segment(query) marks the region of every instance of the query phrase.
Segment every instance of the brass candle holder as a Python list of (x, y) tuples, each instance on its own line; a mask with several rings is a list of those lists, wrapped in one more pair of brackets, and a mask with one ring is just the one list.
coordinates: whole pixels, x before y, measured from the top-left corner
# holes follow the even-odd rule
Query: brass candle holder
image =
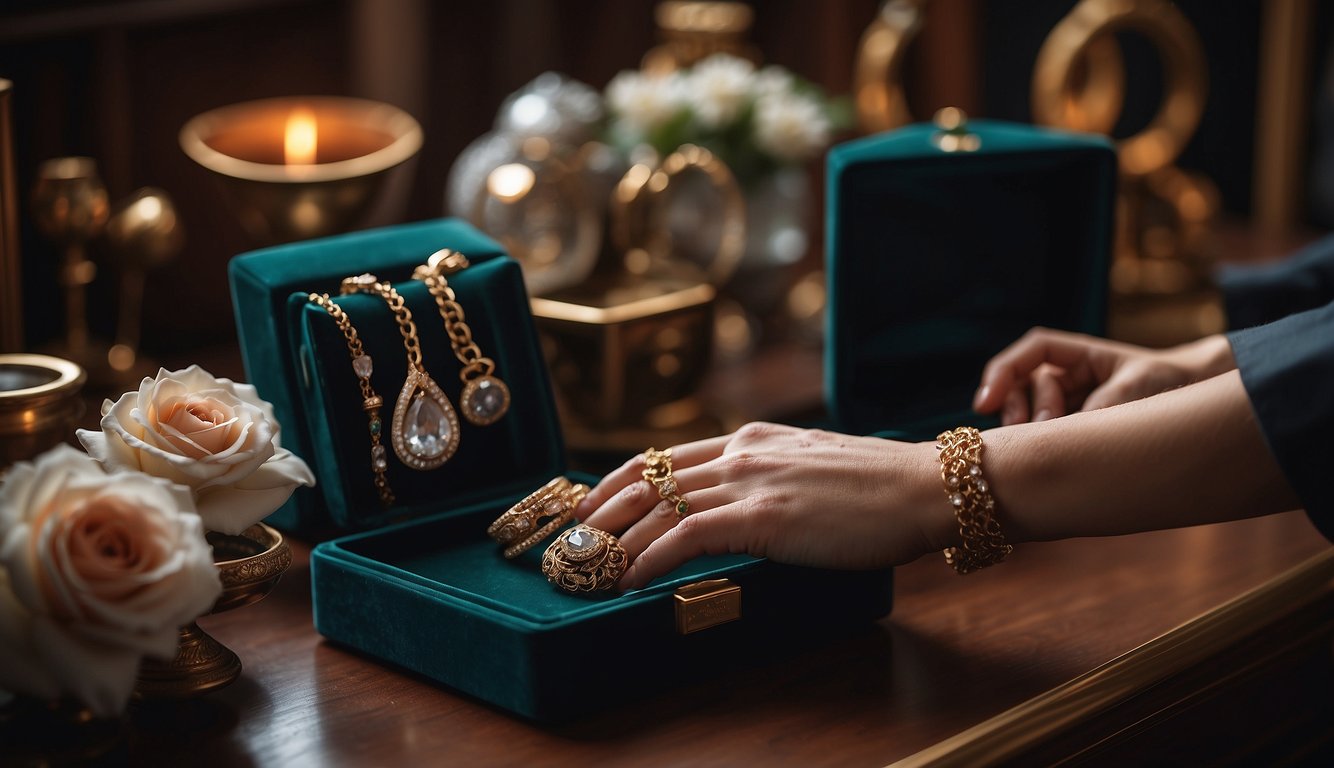
[(140, 356), (141, 320), (145, 278), (147, 270), (166, 264), (178, 255), (184, 243), (184, 229), (179, 220), (173, 201), (165, 191), (150, 186), (138, 190), (119, 205), (106, 225), (106, 237), (119, 267), (120, 277), (119, 315), (115, 341), (106, 354), (111, 368), (125, 379), (134, 380), (151, 375), (158, 366)]
[(402, 110), (383, 103), (344, 97), (293, 97), (260, 100), (224, 107), (201, 114), (187, 122), (178, 136), (182, 148), (195, 162), (219, 175), (236, 207), (243, 227), (259, 243), (270, 244), (329, 235), (354, 228), (370, 207), (390, 171), (415, 155), (423, 142), (419, 122)]

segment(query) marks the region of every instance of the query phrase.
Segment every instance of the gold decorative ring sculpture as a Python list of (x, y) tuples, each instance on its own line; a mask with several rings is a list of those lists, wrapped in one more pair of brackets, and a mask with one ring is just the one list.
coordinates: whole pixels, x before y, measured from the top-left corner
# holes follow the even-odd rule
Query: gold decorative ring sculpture
[(504, 556), (512, 560), (553, 533), (572, 519), (573, 513), (590, 489), (584, 484), (571, 484), (567, 478), (558, 476), (508, 509), (488, 527), (487, 532), (490, 537), (505, 545)]
[(624, 573), (628, 560), (627, 553), (617, 538), (609, 533), (581, 524), (562, 533), (547, 549), (542, 560), (542, 570), (551, 583), (569, 592), (584, 592), (611, 589)]
[(677, 514), (678, 518), (682, 518), (689, 514), (689, 505), (687, 500), (679, 494), (679, 488), (673, 473), (671, 458), (671, 450), (658, 451), (651, 447), (644, 452), (645, 466), (641, 476), (655, 488), (660, 498), (669, 503)]
[[(707, 149), (687, 143), (668, 156), (654, 169), (643, 163), (632, 166), (618, 183), (612, 196), (609, 212), (613, 242), (624, 254), (639, 250), (653, 260), (665, 260), (671, 249), (670, 234), (666, 225), (666, 208), (655, 199), (665, 193), (680, 174), (692, 170), (703, 172), (722, 199), (721, 233), (716, 255), (704, 268), (708, 282), (716, 286), (725, 283), (739, 266), (746, 244), (746, 203), (736, 179), (725, 163)], [(647, 232), (636, 233), (636, 222), (646, 224)], [(647, 208), (647, 214), (640, 213), (640, 205)]]
[[(1098, 53), (1099, 38), (1108, 38), (1119, 30), (1134, 30), (1144, 35), (1157, 48), (1163, 62), (1166, 96), (1156, 115), (1141, 132), (1117, 142), (1121, 173), (1141, 177), (1167, 166), (1179, 155), (1198, 125), (1203, 110), (1207, 84), (1204, 54), (1197, 35), (1180, 11), (1164, 0), (1084, 0), (1051, 31), (1039, 54), (1034, 75), (1032, 99), (1035, 119), (1042, 124), (1071, 127), (1067, 120), (1082, 65), (1087, 76)], [(1088, 128), (1100, 128), (1116, 119), (1094, 115)], [(1087, 82), (1083, 90), (1090, 92)]]

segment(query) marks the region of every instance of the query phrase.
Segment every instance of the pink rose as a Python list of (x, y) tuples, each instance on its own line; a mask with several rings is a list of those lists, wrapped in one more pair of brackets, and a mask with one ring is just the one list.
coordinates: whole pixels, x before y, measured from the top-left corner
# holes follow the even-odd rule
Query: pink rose
[(271, 404), (259, 398), (253, 386), (215, 377), (195, 365), (179, 371), (160, 370), (155, 379), (145, 378), (137, 391), (124, 394), (117, 402), (105, 401), (100, 432), (79, 429), (78, 438), (91, 455), (108, 468), (132, 468), (191, 487), (206, 529), (237, 535), (281, 506), (298, 485), (314, 485), (314, 476), (304, 461), (279, 446), (279, 429)]
[(11, 466), (0, 489), (0, 688), (50, 699), (70, 693), (100, 716), (120, 712), (130, 696), (142, 656), (171, 658), (176, 651), (179, 628), (210, 609), (221, 592), (221, 582), (188, 488), (137, 472), (106, 472), (92, 459), (69, 446), (60, 446), (30, 462)]

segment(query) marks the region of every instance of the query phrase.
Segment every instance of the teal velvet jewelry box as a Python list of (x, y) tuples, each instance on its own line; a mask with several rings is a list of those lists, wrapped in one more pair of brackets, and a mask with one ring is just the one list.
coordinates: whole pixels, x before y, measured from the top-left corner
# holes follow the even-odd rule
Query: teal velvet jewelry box
[(986, 361), (1036, 325), (1100, 335), (1105, 331), (1107, 286), (1116, 182), (1116, 155), (1105, 137), (977, 119), (949, 133), (932, 124), (919, 124), (838, 145), (827, 158), (826, 249), (828, 296), (825, 361), (825, 398), (837, 428), (862, 434), (893, 429), (920, 441), (961, 424), (989, 425), (969, 407)]
[[(632, 594), (569, 595), (549, 585), (538, 567), (545, 542), (510, 562), (484, 531), (505, 509), (567, 467), (555, 405), (518, 265), (493, 242), (462, 222), (442, 219), (272, 248), (238, 256), (230, 266), (234, 303), (248, 374), (283, 425), (282, 443), (312, 464), (318, 483), (270, 518), (270, 523), (307, 535), (360, 531), (316, 546), (311, 558), (315, 626), (325, 637), (535, 720), (565, 720), (740, 663), (758, 642), (777, 647), (887, 615), (892, 604), (891, 572), (841, 573), (789, 567), (740, 555), (700, 558)], [(460, 365), (451, 351), (435, 303), (423, 284), (410, 279), (413, 267), (444, 246), (466, 253), (472, 265), (449, 277), (476, 341), (511, 390), (510, 410), (498, 423), (480, 428), (461, 420), (460, 446), (440, 469), (423, 472), (405, 468), (390, 454), (387, 478), (397, 500), (382, 507), (373, 481), (367, 420), (345, 337), (325, 310), (308, 302), (308, 292), (337, 294), (341, 278), (368, 271), (394, 284), (414, 316), (426, 368), (450, 400), (458, 403)], [(406, 354), (395, 318), (378, 295), (337, 297), (373, 362), (372, 382), (384, 405), (385, 432), (395, 398), (406, 377)], [(645, 654), (674, 660), (657, 675), (636, 674), (630, 686), (626, 670), (638, 667)], [(740, 619), (710, 627), (712, 611), (720, 606), (734, 612), (740, 593)]]

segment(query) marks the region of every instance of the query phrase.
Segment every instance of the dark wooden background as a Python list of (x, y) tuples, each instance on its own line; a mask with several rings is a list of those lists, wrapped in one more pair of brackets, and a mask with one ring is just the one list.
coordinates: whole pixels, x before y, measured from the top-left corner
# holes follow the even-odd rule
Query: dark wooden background
[[(40, 160), (81, 153), (97, 158), (114, 201), (143, 185), (161, 186), (175, 197), (187, 228), (188, 246), (180, 259), (150, 276), (145, 307), (145, 347), (168, 358), (235, 339), (224, 266), (230, 257), (253, 246), (235, 224), (212, 177), (183, 156), (175, 140), (182, 123), (203, 110), (247, 99), (294, 94), (344, 94), (382, 99), (409, 109), (424, 125), (426, 140), (410, 180), (378, 224), (441, 215), (445, 177), (459, 150), (489, 127), (502, 98), (544, 70), (558, 70), (601, 89), (618, 70), (634, 67), (655, 41), (652, 0), (498, 0), (484, 3), (417, 0), (10, 0), (0, 4), (0, 75), (14, 80), (19, 184), (24, 204)], [(963, 106), (973, 114), (1027, 121), (1032, 65), (1045, 34), (1075, 3), (1069, 0), (933, 0), (907, 72), (914, 110), (921, 117), (948, 103)], [(1259, 0), (1232, 3), (1191, 0), (1178, 3), (1200, 32), (1210, 61), (1212, 89), (1204, 124), (1181, 162), (1218, 180), (1229, 214), (1244, 218), (1249, 208), (1260, 11)], [(857, 40), (876, 12), (878, 0), (767, 0), (757, 3), (752, 38), (765, 57), (839, 94), (849, 92)], [(30, 347), (60, 336), (62, 314), (54, 281), (56, 253), (35, 231), (25, 209), (22, 232), (27, 340)], [(1158, 96), (1156, 55), (1140, 40), (1123, 39), (1134, 88), (1120, 129), (1127, 133), (1148, 118)], [(109, 336), (116, 296), (113, 272), (105, 268), (90, 297), (94, 328)], [(1322, 58), (1332, 13), (1326, 6), (1319, 12), (1317, 59)]]

